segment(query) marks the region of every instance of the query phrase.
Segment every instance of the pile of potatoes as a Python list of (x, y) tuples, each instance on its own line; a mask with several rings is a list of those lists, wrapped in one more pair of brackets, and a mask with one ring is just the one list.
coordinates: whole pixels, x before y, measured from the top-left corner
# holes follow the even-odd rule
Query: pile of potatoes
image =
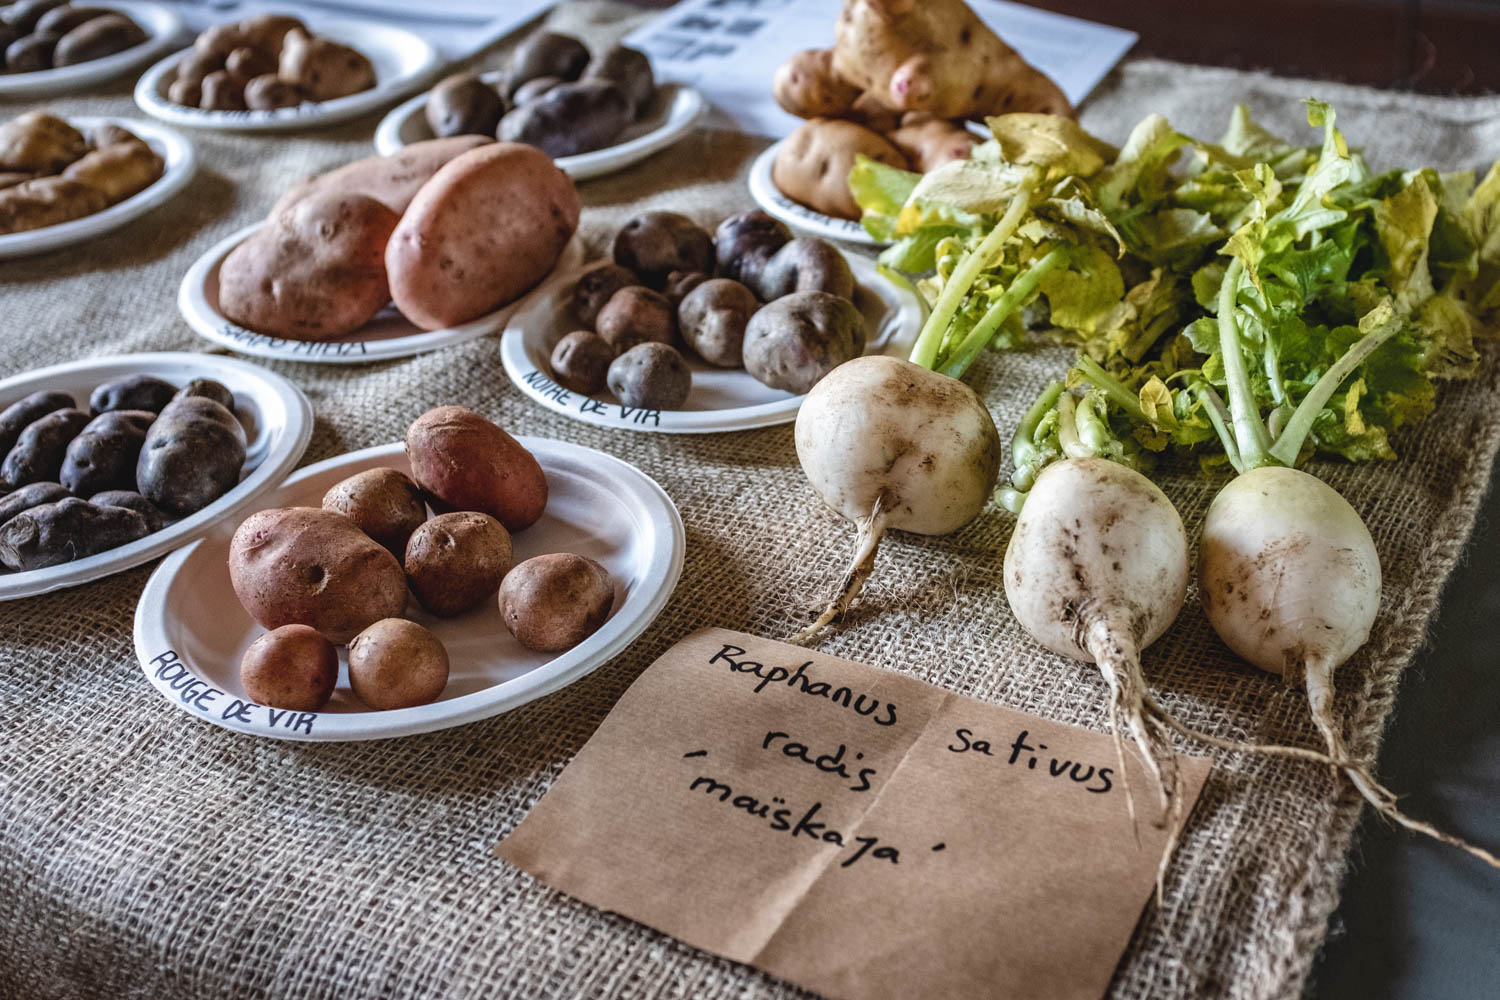
[(158, 531), (171, 519), (197, 512), (237, 485), (246, 456), (246, 433), (234, 413), (234, 395), (221, 382), (197, 378), (180, 387), (154, 377), (134, 374), (97, 385), (85, 411), (68, 392), (38, 391), (0, 411), (0, 565), (11, 571), (34, 570), (98, 554)]
[(390, 303), (420, 329), (435, 330), (470, 322), (518, 299), (551, 272), (578, 224), (581, 203), (573, 183), (545, 154), (531, 146), (470, 135), (416, 143), (390, 156), (366, 158), (297, 185), (276, 203), (263, 227), (227, 255), (220, 267), (218, 301), (224, 315), (244, 328), (272, 337), (321, 342), (355, 332)]
[(681, 408), (691, 390), (691, 372), (681, 350), (688, 349), (714, 367), (743, 368), (765, 386), (803, 394), (834, 367), (863, 353), (867, 337), (864, 318), (853, 302), (856, 284), (846, 258), (826, 240), (796, 237), (780, 222), (758, 210), (724, 219), (713, 236), (683, 215), (655, 210), (632, 219), (615, 235), (612, 263), (584, 273), (573, 290), (573, 309), (583, 328), (568, 333), (556, 343), (549, 360), (556, 383), (588, 396), (608, 387), (625, 406), (665, 410)]
[(495, 599), (504, 625), (524, 647), (539, 651), (561, 651), (579, 643), (603, 625), (614, 603), (614, 582), (601, 564), (575, 553), (549, 553), (512, 565), (512, 534), (527, 529), (544, 514), (548, 483), (537, 459), (500, 427), (462, 406), (443, 406), (425, 413), (410, 426), (405, 441), (411, 475), (389, 468), (369, 469), (333, 485), (320, 506), (263, 510), (244, 520), (232, 539), (228, 561), (232, 585), (246, 611), (269, 632), (251, 644), (241, 663), (241, 679), (247, 694), (261, 705), (315, 712), (327, 703), (338, 681), (338, 645), (348, 645), (349, 685), (363, 704), (377, 710), (411, 707), (437, 700), (447, 683), (450, 659), (440, 639), (430, 630), (404, 617), (409, 591), (427, 613), (442, 618), (463, 615)]
[(104, 124), (87, 136), (60, 118), (36, 110), (0, 125), (0, 235), (40, 229), (91, 215), (134, 195), (157, 181), (164, 173), (164, 161), (147, 143), (119, 125)]
[(424, 117), (435, 136), (480, 134), (536, 146), (554, 158), (584, 153), (612, 145), (626, 128), (644, 115), (657, 89), (648, 56), (638, 50), (617, 44), (593, 58), (584, 43), (571, 36), (542, 30), (531, 35), (517, 47), (497, 88), (468, 73), (455, 74), (441, 81), (429, 95)]
[(85, 63), (118, 53), (145, 42), (149, 36), (139, 25), (125, 13), (96, 7), (74, 6), (62, 0), (0, 0), (0, 74), (15, 74), (42, 71)]
[(373, 88), (377, 82), (375, 70), (368, 58), (355, 49), (314, 34), (296, 17), (263, 13), (238, 22), (213, 26), (197, 37), (191, 50), (174, 68), (167, 96), (173, 103), (213, 111), (269, 110), (346, 97)]

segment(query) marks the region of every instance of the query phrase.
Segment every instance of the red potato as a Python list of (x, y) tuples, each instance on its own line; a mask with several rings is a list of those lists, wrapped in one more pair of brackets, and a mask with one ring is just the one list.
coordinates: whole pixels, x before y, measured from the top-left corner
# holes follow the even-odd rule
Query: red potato
[(336, 647), (315, 630), (306, 625), (292, 624), (280, 627), (261, 636), (246, 650), (240, 666), (240, 679), (247, 695), (258, 704), (297, 711), (318, 711), (329, 701), (337, 684), (339, 663)]
[(450, 510), (483, 512), (495, 518), (512, 534), (538, 521), (545, 507), (549, 490), (544, 472), (534, 456), (505, 431), (478, 414), (461, 406), (443, 406), (426, 412), (409, 427), (404, 445), (412, 467), (412, 477), (435, 501)]
[(1056, 84), (1033, 67), (980, 20), (961, 0), (846, 0), (836, 24), (832, 66), (837, 76), (872, 94), (895, 111), (926, 111), (946, 119), (977, 117), (1015, 111), (1030, 111), (1072, 116), (1073, 108)]
[(419, 706), (435, 701), (445, 688), (451, 668), (446, 649), (436, 635), (415, 622), (398, 618), (389, 618), (374, 623), (354, 638), (349, 645), (349, 680), (355, 695), (373, 710), (388, 710)]
[(582, 204), (571, 180), (541, 151), (525, 144), (497, 142), (464, 153), (443, 166), (415, 196), (389, 240), (385, 256), (392, 298), (402, 315), (428, 331), (466, 323), (514, 301), (541, 281), (556, 264), (578, 224)]
[(299, 182), (282, 195), (269, 214), (273, 218), (292, 205), (314, 193), (333, 192), (365, 195), (383, 203), (398, 215), (404, 213), (419, 189), (454, 157), (494, 141), (487, 136), (465, 135), (416, 142), (389, 156), (368, 157), (320, 175)]

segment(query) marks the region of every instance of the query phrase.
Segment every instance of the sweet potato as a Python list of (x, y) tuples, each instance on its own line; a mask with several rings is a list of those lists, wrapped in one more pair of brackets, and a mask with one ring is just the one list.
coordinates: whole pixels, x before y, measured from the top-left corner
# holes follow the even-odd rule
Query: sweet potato
[(853, 122), (834, 119), (813, 119), (800, 127), (784, 141), (772, 166), (772, 179), (778, 189), (789, 198), (831, 216), (858, 220), (862, 212), (848, 188), (848, 176), (857, 155), (863, 154), (879, 162), (906, 169), (908, 164), (898, 149), (878, 134)]
[(962, 0), (845, 0), (835, 31), (832, 65), (836, 75), (875, 95), (892, 109), (903, 111), (928, 111), (941, 118), (969, 118), (1015, 111), (1035, 111), (1071, 116), (1074, 110), (1059, 88), (989, 29)]

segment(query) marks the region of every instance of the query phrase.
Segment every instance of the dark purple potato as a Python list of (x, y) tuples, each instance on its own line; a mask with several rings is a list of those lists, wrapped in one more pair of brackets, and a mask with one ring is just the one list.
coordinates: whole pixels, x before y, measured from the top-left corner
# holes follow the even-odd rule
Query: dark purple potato
[(708, 232), (683, 215), (665, 211), (648, 211), (629, 220), (616, 235), (613, 246), (613, 255), (616, 263), (635, 272), (648, 287), (659, 290), (664, 287), (667, 277), (674, 271), (694, 271), (712, 274), (715, 261), (715, 251), (713, 239)]
[(61, 35), (90, 20), (114, 12), (95, 7), (75, 7), (68, 3), (48, 11), (37, 21), (35, 31), (54, 32)]
[(512, 99), (513, 106), (518, 107), (529, 103), (539, 98), (552, 89), (568, 81), (556, 76), (545, 76), (531, 79), (519, 87), (515, 92)]
[(633, 272), (617, 265), (608, 264), (589, 271), (579, 278), (574, 290), (573, 303), (575, 314), (584, 327), (594, 329), (599, 312), (618, 289), (641, 284)]
[(620, 89), (607, 81), (580, 81), (558, 85), (532, 101), (514, 108), (501, 119), (495, 134), (499, 140), (525, 143), (535, 146), (554, 158), (578, 155), (611, 145), (631, 120), (628, 100)]
[(587, 66), (590, 56), (587, 47), (575, 37), (548, 31), (537, 31), (523, 40), (514, 51), (502, 85), (504, 96), (512, 101), (516, 92), (525, 83), (538, 77), (551, 76), (569, 81), (577, 80)]
[(678, 325), (683, 339), (704, 360), (717, 366), (734, 368), (742, 365), (742, 348), (746, 326), (760, 305), (754, 294), (743, 285), (730, 279), (720, 278), (703, 282), (684, 298), (678, 308)]
[(620, 88), (630, 103), (632, 119), (639, 118), (649, 105), (655, 93), (655, 81), (649, 58), (642, 51), (621, 45), (614, 45), (589, 63), (583, 75), (583, 80), (607, 80)]
[(616, 355), (614, 348), (601, 337), (591, 331), (579, 330), (565, 335), (553, 349), (550, 358), (553, 380), (566, 389), (586, 395), (592, 395), (601, 391), (606, 387), (608, 370)]
[(6, 47), (5, 54), (5, 63), (7, 71), (11, 73), (23, 73), (44, 71), (53, 68), (53, 54), (55, 47), (61, 36), (54, 33), (32, 33), (21, 37)]
[(62, 392), (41, 390), (33, 393), (10, 405), (0, 412), (0, 461), (9, 452), (27, 426), (41, 417), (58, 410), (75, 408), (77, 402), (71, 395)]
[(812, 237), (799, 237), (783, 245), (760, 271), (756, 292), (767, 302), (795, 292), (818, 291), (852, 300), (854, 287), (852, 271), (845, 256), (828, 241)]
[(139, 513), (122, 507), (96, 506), (77, 498), (71, 497), (25, 510), (0, 526), (0, 564), (11, 570), (29, 571), (80, 559), (129, 543), (148, 534), (147, 522)]
[(116, 410), (141, 410), (159, 413), (177, 394), (178, 388), (172, 384), (156, 377), (145, 375), (129, 375), (115, 378), (100, 384), (90, 396), (90, 409), (95, 414)]
[(94, 418), (68, 445), (58, 480), (71, 494), (85, 497), (108, 490), (133, 489), (135, 485), (135, 468), (147, 431), (157, 415), (148, 411), (117, 410), (104, 413)]
[(167, 512), (180, 515), (191, 514), (213, 502), (237, 484), (246, 455), (244, 430), (230, 412), (219, 404), (205, 397), (191, 396), (172, 401), (151, 426), (137, 461), (136, 478), (138, 492)]
[(89, 503), (100, 506), (122, 507), (139, 513), (147, 522), (148, 533), (153, 533), (165, 526), (167, 519), (166, 514), (139, 493), (132, 490), (109, 490), (94, 495), (89, 498)]
[(662, 292), (674, 308), (678, 308), (683, 300), (695, 289), (711, 277), (701, 272), (679, 271), (673, 271), (668, 275)]
[(53, 55), (53, 64), (58, 67), (80, 64), (109, 56), (140, 44), (148, 39), (145, 30), (124, 14), (110, 13), (89, 20), (71, 29), (57, 42)]
[(235, 404), (232, 391), (221, 383), (213, 379), (199, 378), (190, 381), (177, 390), (172, 399), (196, 396), (210, 399), (218, 403), (231, 413), (235, 412)]
[(654, 342), (640, 344), (621, 354), (609, 367), (607, 379), (609, 387), (623, 406), (659, 410), (679, 409), (691, 391), (691, 373), (681, 354), (670, 346)]
[(496, 90), (471, 73), (461, 73), (447, 77), (435, 86), (429, 96), (424, 109), (425, 118), (434, 135), (439, 138), (467, 134), (493, 135), (505, 110), (504, 102)]
[(54, 411), (34, 421), (25, 428), (0, 465), (0, 488), (13, 489), (32, 483), (59, 481), (59, 475), (69, 442), (89, 423), (89, 415), (72, 408)]
[(793, 292), (761, 307), (751, 318), (746, 327), (742, 351), (745, 370), (765, 385), (796, 394), (808, 392), (819, 380), (839, 365), (863, 354), (866, 340), (863, 316), (849, 299), (819, 291)]
[(39, 482), (24, 486), (0, 498), (0, 525), (24, 511), (33, 507), (55, 502), (70, 496), (69, 492), (59, 484), (54, 482)]
[(21, 0), (9, 5), (0, 4), (0, 20), (14, 29), (18, 37), (27, 35), (35, 31), (42, 17), (54, 9), (65, 5), (67, 0)]
[(792, 237), (791, 229), (762, 210), (751, 210), (725, 219), (718, 227), (714, 236), (719, 276), (737, 280), (753, 290), (758, 286), (761, 269)]

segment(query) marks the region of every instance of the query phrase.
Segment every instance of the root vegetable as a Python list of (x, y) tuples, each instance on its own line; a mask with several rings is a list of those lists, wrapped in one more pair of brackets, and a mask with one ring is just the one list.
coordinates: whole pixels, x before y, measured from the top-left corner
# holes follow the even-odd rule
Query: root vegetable
[(359, 529), (399, 558), (403, 556), (411, 536), (427, 519), (427, 507), (420, 488), (407, 476), (396, 469), (381, 467), (363, 471), (341, 481), (327, 491), (322, 500), (322, 508), (342, 514), (352, 520)]
[(859, 88), (840, 77), (834, 70), (832, 50), (809, 49), (795, 54), (778, 68), (773, 79), (773, 97), (785, 111), (802, 118), (837, 117), (848, 113), (859, 94)]
[(448, 680), (450, 665), (446, 649), (436, 635), (415, 622), (393, 617), (375, 622), (355, 636), (349, 645), (349, 680), (355, 695), (372, 709), (383, 710), (413, 707), (430, 703), (440, 696)]
[(763, 384), (797, 394), (805, 393), (839, 366), (861, 355), (867, 343), (863, 317), (849, 299), (818, 291), (803, 291), (783, 296), (757, 310), (746, 324), (742, 346), (742, 358), (746, 371)]
[(510, 535), (498, 521), (488, 515), (469, 510), (440, 515), (418, 527), (406, 546), (403, 563), (410, 587), (418, 600), (429, 613), (442, 617), (452, 617), (470, 611), (495, 594), (511, 566), (513, 552)]
[(885, 531), (893, 528), (928, 535), (943, 535), (964, 525), (982, 510), (996, 481), (1002, 447), (993, 420), (976, 394), (962, 382), (899, 359), (877, 355), (857, 358), (834, 369), (810, 391), (796, 417), (795, 440), (798, 458), (811, 486), (825, 503), (857, 527), (855, 554), (841, 587), (823, 614), (787, 641), (805, 643), (842, 613), (857, 596), (874, 565), (877, 549)]
[(536, 556), (518, 565), (507, 574), (499, 590), (498, 605), (505, 626), (523, 646), (536, 651), (558, 651), (573, 647), (599, 629), (607, 618), (614, 601), (614, 585), (608, 570), (596, 561), (577, 554), (564, 552)]
[(606, 388), (608, 371), (616, 356), (614, 348), (592, 331), (578, 330), (565, 335), (554, 348), (550, 356), (550, 362), (553, 379), (566, 388), (585, 395), (592, 395)]
[(616, 235), (613, 245), (613, 256), (616, 264), (629, 269), (640, 277), (641, 283), (656, 290), (662, 289), (668, 275), (674, 271), (694, 271), (712, 274), (715, 261), (715, 249), (712, 236), (687, 217), (673, 212), (649, 211), (630, 219)]
[(337, 683), (339, 662), (336, 648), (312, 627), (291, 623), (260, 636), (246, 651), (240, 665), (240, 679), (247, 695), (257, 703), (296, 711), (318, 711), (329, 701)]
[(442, 406), (426, 412), (408, 428), (404, 446), (412, 466), (412, 478), (433, 498), (435, 507), (442, 505), (444, 510), (480, 511), (496, 518), (511, 534), (524, 529), (539, 520), (548, 499), (546, 476), (536, 458), (504, 430), (474, 412), (459, 406)]
[(626, 268), (612, 264), (605, 264), (582, 275), (575, 286), (572, 300), (575, 313), (585, 328), (593, 329), (600, 311), (615, 293), (623, 288), (639, 284), (639, 280), (633, 272)]
[(751, 289), (758, 287), (760, 270), (793, 236), (786, 225), (760, 210), (752, 210), (728, 218), (721, 222), (714, 235), (719, 276), (742, 282)]
[(624, 352), (640, 344), (651, 342), (666, 345), (672, 345), (676, 329), (675, 310), (665, 296), (660, 293), (639, 285), (630, 285), (616, 291), (596, 316), (595, 330), (616, 352)]
[(828, 241), (814, 237), (799, 237), (783, 245), (761, 268), (755, 290), (763, 301), (770, 302), (795, 292), (819, 291), (852, 300), (855, 283), (847, 258)]
[(857, 123), (839, 119), (817, 118), (806, 122), (783, 141), (772, 166), (772, 182), (787, 197), (830, 216), (858, 220), (862, 212), (849, 189), (848, 178), (857, 156), (864, 155), (877, 162), (904, 169), (908, 167), (905, 157), (884, 137)]
[(674, 347), (661, 343), (648, 342), (638, 344), (623, 353), (610, 364), (606, 378), (607, 385), (624, 407), (660, 410), (673, 410), (681, 407), (691, 392), (692, 376), (683, 356)]

